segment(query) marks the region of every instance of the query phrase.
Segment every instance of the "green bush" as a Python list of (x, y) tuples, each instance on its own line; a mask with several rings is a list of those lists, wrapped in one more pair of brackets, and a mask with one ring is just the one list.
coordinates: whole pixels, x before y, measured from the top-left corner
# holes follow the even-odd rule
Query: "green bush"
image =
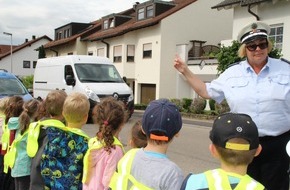
[(170, 99), (170, 102), (174, 103), (178, 108), (180, 112), (184, 109), (181, 108), (183, 108), (181, 102), (181, 100), (179, 99), (173, 98), (175, 99)]
[(225, 113), (230, 111), (229, 105), (228, 104), (226, 100), (223, 100), (219, 105), (216, 101), (215, 106), (216, 112), (219, 114)]
[(189, 98), (182, 98), (181, 103), (183, 109), (181, 110), (184, 112), (190, 112), (190, 107), (193, 100)]
[(206, 106), (206, 100), (202, 98), (195, 98), (192, 102), (190, 107), (190, 111), (194, 113), (199, 114), (203, 113)]
[(145, 110), (147, 108), (147, 104), (135, 104), (134, 107), (134, 109), (139, 110)]
[(27, 89), (33, 89), (33, 78), (34, 76), (33, 75), (29, 75), (29, 76), (22, 77), (21, 79), (24, 85)]
[(209, 99), (209, 106), (211, 111), (214, 111), (215, 109), (215, 100), (211, 99)]

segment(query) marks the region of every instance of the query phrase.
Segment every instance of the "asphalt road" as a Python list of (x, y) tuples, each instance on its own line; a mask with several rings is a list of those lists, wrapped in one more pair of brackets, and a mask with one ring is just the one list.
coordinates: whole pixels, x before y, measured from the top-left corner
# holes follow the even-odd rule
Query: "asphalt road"
[[(209, 143), (210, 145), (209, 134), (210, 128), (212, 124), (212, 121), (195, 120), (183, 118), (183, 126), (181, 131), (179, 137), (174, 139), (170, 145), (167, 153), (170, 159), (176, 163), (183, 171), (185, 176), (191, 172), (195, 173), (199, 173), (211, 169), (219, 167), (218, 161), (211, 156), (208, 149)], [(143, 112), (136, 111), (131, 118), (126, 124), (122, 130), (119, 137), (121, 141), (124, 145), (127, 151), (130, 147), (127, 146), (131, 128), (137, 120), (139, 120), (142, 118)], [(97, 126), (92, 124), (88, 124), (82, 129), (92, 137), (96, 134), (97, 130)]]

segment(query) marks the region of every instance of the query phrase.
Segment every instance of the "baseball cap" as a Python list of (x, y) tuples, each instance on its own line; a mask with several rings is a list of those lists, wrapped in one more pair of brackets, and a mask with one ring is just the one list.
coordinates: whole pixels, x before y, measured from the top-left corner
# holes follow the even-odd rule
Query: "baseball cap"
[[(259, 144), (259, 139), (257, 126), (256, 125), (249, 115), (245, 114), (237, 113), (232, 113), (228, 112), (220, 115), (216, 118), (213, 124), (212, 130), (210, 132), (210, 138), (213, 144), (227, 149), (238, 150), (250, 150), (258, 148)], [(250, 143), (248, 144), (241, 144), (229, 142), (227, 141), (234, 138), (241, 138), (246, 140)]]
[(266, 23), (258, 21), (251, 23), (247, 25), (243, 28), (241, 30), (238, 35), (238, 39), (240, 43), (248, 43), (257, 39), (263, 38), (267, 39), (270, 32), (270, 27)]
[(142, 128), (145, 133), (147, 137), (154, 140), (169, 141), (179, 132), (182, 126), (182, 122), (181, 115), (177, 106), (171, 102), (167, 99), (158, 99), (160, 100), (155, 100), (151, 101), (145, 110), (142, 120)]

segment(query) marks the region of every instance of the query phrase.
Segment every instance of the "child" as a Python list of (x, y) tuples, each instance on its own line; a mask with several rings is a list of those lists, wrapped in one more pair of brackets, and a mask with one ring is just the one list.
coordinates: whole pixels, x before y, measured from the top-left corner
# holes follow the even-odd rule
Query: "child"
[[(80, 129), (87, 123), (89, 108), (90, 106), (87, 98), (84, 94), (78, 93), (71, 93), (65, 100), (63, 107), (63, 115), (67, 124), (67, 126), (56, 120), (46, 128), (46, 130), (48, 141), (43, 151), (40, 167), (41, 169), (41, 174), (44, 180), (45, 185), (45, 189), (82, 189), (82, 183), (81, 183), (83, 167), (83, 157), (87, 150), (89, 137)], [(46, 124), (52, 121), (44, 121), (40, 123)]]
[[(2, 150), (2, 137), (4, 128), (5, 120), (5, 116), (4, 112), (7, 106), (7, 105), (9, 98), (10, 97), (5, 97), (0, 99), (0, 140), (1, 138), (0, 143), (0, 150)], [(3, 189), (2, 185), (4, 181), (3, 180), (5, 175), (3, 171), (4, 167), (4, 162), (3, 158), (4, 160), (4, 155), (0, 154), (0, 189)]]
[(11, 166), (9, 163), (10, 159), (7, 159), (6, 153), (11, 149), (12, 142), (14, 141), (15, 137), (16, 131), (19, 127), (19, 117), (23, 110), (23, 104), (24, 102), (21, 96), (13, 96), (11, 97), (10, 97), (7, 103), (7, 106), (4, 113), (5, 113), (5, 123), (3, 128), (2, 143), (2, 151), (1, 153), (5, 155), (4, 158), (4, 166), (5, 178), (3, 184), (3, 189), (15, 189), (14, 179), (11, 175), (11, 168), (9, 168), (9, 164)]
[(122, 158), (118, 164), (118, 169), (111, 180), (110, 184), (110, 188), (114, 190), (125, 189), (137, 189), (148, 190), (152, 189), (157, 190), (175, 190), (180, 189), (183, 179), (183, 175), (181, 169), (176, 164), (169, 160), (166, 154), (168, 148), (174, 137), (177, 136), (182, 126), (182, 119), (177, 106), (165, 99), (161, 99), (150, 102), (144, 113), (142, 121), (142, 128), (146, 135), (147, 139), (147, 147), (140, 149), (132, 149)]
[[(32, 158), (31, 165), (30, 186), (30, 190), (44, 190), (44, 182), (41, 174), (40, 165), (43, 150), (48, 140), (46, 133), (46, 126), (40, 125), (40, 121), (37, 125), (30, 124), (29, 129), (27, 147), (27, 151), (28, 155)], [(41, 102), (39, 113), (37, 119), (41, 119), (41, 121), (48, 120), (53, 122), (54, 120), (60, 121), (64, 120), (62, 113), (63, 109), (63, 105), (67, 95), (64, 91), (60, 90), (54, 90), (49, 92), (45, 100)]]
[(181, 190), (213, 189), (250, 189), (257, 190), (264, 189), (264, 186), (246, 174), (248, 165), (252, 162), (253, 158), (259, 154), (261, 150), (261, 146), (259, 143), (258, 131), (256, 126), (251, 117), (245, 114), (231, 113), (226, 113), (219, 115), (215, 121), (214, 121), (210, 136), (212, 143), (209, 148), (212, 155), (220, 161), (221, 165), (221, 169), (210, 170), (200, 174), (189, 174), (183, 183)]
[(112, 97), (104, 98), (101, 103), (96, 105), (93, 111), (93, 117), (94, 121), (99, 127), (99, 131), (96, 137), (90, 139), (89, 144), (89, 149), (86, 154), (84, 160), (83, 190), (87, 190), (96, 189), (101, 190), (108, 189), (109, 184), (111, 177), (116, 169), (117, 164), (119, 160), (120, 160), (124, 153), (123, 147), (121, 143), (117, 138), (120, 131), (125, 122), (126, 118), (123, 103), (118, 101)]
[(146, 136), (142, 130), (141, 123), (141, 121), (137, 121), (133, 126), (131, 130), (131, 138), (129, 142), (130, 146), (133, 148), (143, 148), (147, 146), (147, 140)]
[[(24, 103), (23, 107), (23, 111), (19, 117), (19, 124), (16, 133), (15, 139), (10, 149), (5, 156), (9, 157), (9, 164), (11, 167), (11, 176), (14, 177), (15, 185), (15, 190), (27, 190), (29, 189), (30, 179), (30, 174), (31, 160), (28, 156), (26, 150), (28, 127), (30, 123), (31, 122), (35, 121), (35, 117), (36, 118), (39, 105), (39, 101), (34, 99), (33, 99), (26, 102)], [(9, 128), (9, 124), (8, 122), (8, 126)]]

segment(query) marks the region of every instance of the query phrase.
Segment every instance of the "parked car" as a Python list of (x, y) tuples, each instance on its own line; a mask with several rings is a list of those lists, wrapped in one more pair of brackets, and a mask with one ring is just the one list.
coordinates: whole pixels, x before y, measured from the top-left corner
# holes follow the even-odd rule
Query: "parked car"
[(0, 70), (0, 98), (2, 98), (8, 96), (12, 96), (16, 95), (20, 96), (25, 100), (23, 101), (27, 101), (33, 98), (26, 88), (18, 78), (18, 77), (13, 74), (8, 72), (8, 71), (1, 69)]

